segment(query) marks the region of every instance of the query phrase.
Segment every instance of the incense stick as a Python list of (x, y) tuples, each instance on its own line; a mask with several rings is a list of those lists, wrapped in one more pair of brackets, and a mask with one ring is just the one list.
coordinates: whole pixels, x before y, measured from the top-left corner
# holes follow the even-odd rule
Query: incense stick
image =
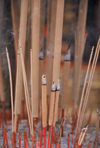
[(3, 73), (1, 63), (1, 57), (0, 59), (0, 99), (3, 104), (5, 101), (5, 96), (4, 89), (4, 85), (3, 75), (2, 71)]
[(81, 146), (85, 136), (88, 128), (88, 126), (85, 128), (83, 128), (81, 133), (79, 137), (78, 144), (80, 146)]
[(11, 99), (11, 103), (12, 117), (12, 133), (14, 130), (14, 123), (13, 125), (14, 119), (13, 120), (14, 113), (13, 115), (14, 111), (13, 103), (14, 105), (13, 100), (13, 86), (12, 79), (11, 66), (9, 55), (7, 47), (6, 49), (6, 53), (8, 65), (9, 72), (10, 86)]
[(50, 102), (49, 115), (49, 126), (52, 126), (53, 122), (53, 115), (54, 111), (55, 97), (55, 91), (56, 93), (55, 86), (55, 82), (53, 82), (52, 86), (51, 95)]
[(51, 128), (53, 124), (53, 118), (54, 114), (53, 116), (54, 110), (55, 96), (55, 91), (56, 93), (55, 86), (55, 82), (53, 82), (51, 92), (50, 104), (49, 111), (49, 122), (48, 120), (49, 128), (48, 141), (48, 148), (49, 148), (50, 145), (51, 147), (50, 142)]
[(48, 30), (47, 47), (47, 55), (46, 59), (47, 63), (46, 69), (47, 81), (47, 93), (50, 98), (51, 89), (52, 81), (52, 77), (53, 63), (53, 59), (54, 45), (55, 32), (56, 18), (57, 0), (50, 0), (49, 4), (50, 2), (51, 4), (51, 11), (50, 9), (51, 13), (50, 20), (50, 24), (48, 24), (49, 27)]
[(53, 68), (53, 72), (52, 81), (54, 81), (57, 86), (57, 82), (59, 78), (60, 72), (60, 67), (61, 53), (62, 40), (62, 36), (63, 22), (64, 5), (64, 0), (57, 0), (57, 6), (56, 15), (55, 30), (54, 46), (54, 53)]
[[(91, 86), (94, 73), (97, 61), (99, 53), (100, 47), (100, 40), (99, 38), (98, 42), (95, 53), (92, 66), (90, 72), (89, 76), (88, 77), (87, 89), (86, 90), (84, 96), (84, 101), (82, 105), (82, 109), (81, 106), (79, 110), (80, 115), (78, 117), (76, 129), (77, 132), (77, 130), (80, 131), (80, 127), (81, 127), (84, 115), (88, 100), (88, 98)], [(81, 100), (80, 104), (82, 102)], [(91, 62), (91, 57), (90, 60)], [(83, 98), (83, 93), (82, 96)], [(88, 72), (87, 73), (88, 75)], [(85, 88), (84, 89), (85, 91)]]
[(89, 77), (88, 84), (85, 97), (84, 98), (84, 103), (82, 112), (81, 116), (81, 120), (80, 127), (82, 126), (82, 123), (84, 115), (86, 108), (88, 100), (90, 90), (92, 83), (93, 78), (96, 66), (98, 57), (99, 56), (100, 48), (100, 38), (99, 38), (96, 49), (94, 57), (93, 62), (90, 73)]
[[(14, 36), (14, 40), (15, 52), (16, 58), (17, 60), (17, 56), (18, 44), (18, 14), (19, 16), (18, 9), (19, 11), (18, 6), (18, 1), (12, 0), (11, 0), (11, 4), (12, 18), (13, 26)], [(17, 62), (17, 61), (16, 60), (16, 62)]]
[(46, 77), (44, 74), (42, 77), (42, 124), (43, 128), (46, 128), (47, 124), (47, 94), (46, 81)]
[(64, 63), (62, 75), (62, 92), (61, 105), (62, 109), (65, 109), (66, 104), (67, 105), (71, 105), (70, 101), (71, 103), (71, 100), (69, 97), (68, 99), (68, 92), (67, 90), (68, 86), (68, 81), (70, 70), (70, 66), (71, 62), (70, 59), (71, 61), (70, 48), (67, 52), (67, 53), (64, 58)]
[[(21, 63), (20, 65), (21, 61), (20, 56), (17, 55), (17, 66), (16, 75), (16, 79), (15, 94), (15, 120), (16, 118), (15, 123), (15, 125), (16, 127), (17, 115), (20, 114), (21, 108), (21, 102), (23, 95), (22, 97), (23, 93), (23, 85), (22, 74)], [(21, 46), (23, 50), (23, 55), (25, 52), (25, 48), (26, 36), (26, 32), (27, 18), (28, 4), (28, 0), (22, 0), (21, 3), (20, 19), (19, 35), (19, 39), (18, 46)]]
[(86, 36), (85, 33), (86, 20), (87, 14), (87, 10), (88, 0), (82, 0), (80, 1), (79, 12), (78, 21), (76, 30), (75, 39), (75, 59), (74, 74), (73, 89), (73, 99), (75, 102), (74, 109), (78, 108), (77, 107), (77, 105), (79, 97), (80, 86), (81, 80), (81, 70), (82, 58), (85, 45)]
[(58, 105), (59, 99), (60, 87), (60, 83), (58, 79), (56, 94), (55, 95), (55, 101), (54, 112), (53, 123), (53, 127), (55, 127), (56, 119), (57, 121), (58, 109)]
[[(32, 102), (32, 67), (33, 69), (32, 60), (32, 48), (30, 51), (30, 62), (31, 72), (30, 76), (31, 74), (30, 78), (31, 88), (31, 104)], [(32, 120), (31, 118), (32, 122), (32, 129), (33, 127), (33, 123), (34, 125), (33, 120), (33, 115), (31, 115)]]
[(82, 94), (79, 107), (78, 116), (76, 128), (76, 132), (77, 131), (79, 119), (81, 113), (81, 109), (83, 104), (84, 99), (84, 95), (86, 88), (85, 90), (86, 86), (88, 77), (90, 69), (90, 66), (93, 54), (94, 47), (92, 47), (92, 48), (89, 60), (87, 71), (84, 84), (82, 92)]
[(54, 105), (54, 111), (53, 118), (53, 122), (52, 127), (53, 125), (52, 129), (52, 133), (51, 138), (50, 148), (52, 148), (52, 144), (54, 133), (55, 126), (57, 118), (58, 112), (58, 106), (59, 98), (60, 88), (60, 84), (59, 80), (58, 80), (56, 92), (55, 96)]
[(30, 125), (30, 129), (32, 136), (33, 134), (33, 130), (32, 119), (31, 115), (32, 117), (31, 105), (29, 93), (28, 88), (26, 75), (24, 63), (23, 52), (22, 54), (22, 50), (20, 47), (20, 55), (22, 67), (23, 80), (24, 84), (25, 95), (26, 103), (27, 110), (29, 123)]
[(39, 98), (39, 57), (40, 43), (40, 39), (39, 41), (40, 37), (40, 0), (31, 0), (31, 8), (32, 20), (31, 24), (32, 22), (32, 63), (33, 67), (32, 68), (32, 112), (33, 118), (37, 118), (38, 116), (38, 112), (39, 110), (38, 106), (39, 106), (38, 102)]

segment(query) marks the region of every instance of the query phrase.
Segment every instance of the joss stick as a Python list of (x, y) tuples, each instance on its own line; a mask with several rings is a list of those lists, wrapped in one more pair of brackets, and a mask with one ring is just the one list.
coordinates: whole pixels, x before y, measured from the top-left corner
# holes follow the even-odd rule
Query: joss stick
[(58, 112), (58, 105), (59, 99), (60, 87), (60, 83), (58, 79), (57, 86), (55, 97), (54, 109), (53, 120), (53, 126), (52, 124), (53, 128), (52, 126), (52, 132), (51, 139), (50, 148), (52, 147), (52, 143), (53, 139), (55, 126), (57, 118)]
[(79, 131), (82, 125), (83, 120), (86, 108), (88, 100), (90, 90), (92, 83), (93, 78), (96, 66), (98, 57), (99, 56), (100, 48), (100, 38), (99, 38), (96, 49), (94, 57), (93, 62), (90, 73), (89, 77), (88, 84), (86, 91), (86, 93), (84, 99), (84, 103), (82, 109), (81, 119), (79, 127)]
[(3, 75), (2, 71), (3, 73), (1, 63), (1, 57), (0, 59), (0, 99), (3, 104), (5, 101), (5, 96), (4, 89), (4, 85)]
[(55, 82), (53, 82), (52, 86), (51, 95), (50, 102), (49, 115), (49, 126), (52, 126), (53, 122), (53, 116), (54, 110), (55, 96), (56, 91), (55, 88)]
[[(32, 102), (32, 71), (33, 67), (32, 62), (32, 49), (30, 49), (30, 69), (31, 67), (30, 74), (30, 78), (31, 90), (31, 104)], [(33, 115), (32, 117), (32, 127), (33, 125)]]
[[(43, 74), (46, 74), (45, 65), (45, 60), (44, 56), (43, 49), (40, 50), (39, 63), (39, 104), (41, 104), (41, 97), (42, 93), (41, 84), (41, 78)], [(41, 110), (39, 105), (39, 113), (41, 113)]]
[(78, 114), (77, 126), (76, 127), (76, 133), (78, 129), (78, 131), (80, 131), (80, 127), (81, 129), (83, 119), (87, 104), (90, 90), (92, 83), (93, 77), (95, 70), (98, 57), (100, 48), (100, 40), (99, 38), (97, 45), (94, 57), (92, 65), (89, 76), (88, 77), (88, 82), (86, 88), (87, 86), (87, 90), (85, 87), (86, 90), (84, 96), (84, 103), (83, 101), (81, 111), (79, 110), (81, 112), (79, 116)]
[(24, 58), (21, 47), (20, 49), (20, 54), (22, 69), (23, 78), (24, 86), (25, 94), (26, 104), (28, 116), (28, 119), (29, 121), (31, 134), (33, 135), (33, 130), (32, 117), (32, 113), (31, 102), (29, 94), (28, 86), (27, 81), (26, 74), (24, 60)]
[(40, 35), (40, 0), (31, 0), (31, 8), (32, 20), (31, 25), (32, 23), (32, 66), (33, 64), (32, 71), (32, 112), (33, 118), (37, 118), (38, 117), (38, 113), (39, 107), (38, 109), (39, 103), (38, 105), (39, 95), (39, 53), (40, 43), (39, 45), (40, 39), (39, 41)]
[(88, 125), (86, 128), (82, 129), (82, 131), (79, 137), (78, 144), (80, 146), (81, 146), (85, 136), (88, 128)]
[(49, 122), (48, 120), (49, 124), (48, 122), (49, 126), (49, 130), (48, 141), (48, 148), (49, 148), (50, 144), (50, 138), (51, 132), (51, 128), (53, 124), (53, 116), (54, 110), (55, 96), (56, 91), (55, 88), (55, 82), (53, 82), (51, 92), (50, 102), (49, 115)]
[(83, 104), (84, 99), (84, 95), (86, 88), (85, 90), (86, 86), (88, 77), (90, 69), (90, 66), (93, 54), (94, 47), (92, 47), (92, 49), (89, 60), (87, 71), (85, 80), (82, 92), (82, 94), (79, 107), (78, 116), (76, 128), (77, 131), (79, 119), (81, 113), (81, 109)]
[(43, 49), (44, 47), (44, 40), (43, 42), (44, 38), (44, 34), (45, 20), (45, 5), (46, 1), (45, 0), (41, 0), (41, 4), (40, 11), (41, 12), (40, 15), (40, 23), (41, 21), (40, 30), (40, 49)]
[(44, 132), (44, 148), (46, 148), (46, 134), (47, 120), (47, 90), (46, 81), (46, 77), (44, 74), (42, 77), (42, 125)]
[(15, 54), (17, 59), (17, 57), (18, 43), (18, 23), (19, 21), (18, 20), (19, 16), (18, 9), (19, 11), (18, 6), (18, 1), (14, 0), (11, 0), (11, 6), (12, 16), (13, 28), (14, 36), (14, 40)]
[[(62, 76), (62, 97), (61, 102), (62, 100), (61, 105), (62, 109), (65, 109), (66, 104), (70, 105), (70, 101), (71, 101), (68, 97), (68, 90), (67, 92), (68, 85), (68, 81), (70, 70), (70, 62), (71, 64), (70, 59), (70, 53), (67, 53), (65, 56), (63, 69)], [(70, 48), (69, 51), (67, 52), (70, 52)]]
[[(2, 106), (4, 104), (5, 100), (4, 87), (3, 77), (1, 63), (1, 57), (0, 59), (0, 99), (2, 103)], [(2, 30), (4, 15), (3, 17), (4, 13), (4, 3), (5, 5), (4, 1), (0, 1), (0, 46), (2, 46)]]
[(44, 74), (42, 77), (42, 124), (43, 128), (46, 128), (47, 126), (47, 90), (46, 81), (46, 77)]
[(58, 105), (59, 101), (60, 87), (60, 81), (58, 80), (57, 84), (57, 88), (55, 96), (55, 100), (54, 113), (53, 122), (53, 126), (54, 128), (56, 123), (58, 112)]
[[(16, 79), (15, 94), (15, 114), (16, 112), (15, 117), (17, 122), (17, 115), (20, 114), (21, 108), (21, 101), (23, 93), (23, 85), (22, 74), (21, 63), (20, 65), (21, 61), (20, 56), (17, 56), (17, 64)], [(27, 18), (28, 2), (28, 0), (22, 0), (21, 3), (21, 7), (20, 20), (19, 35), (19, 39), (18, 46), (21, 46), (23, 50), (23, 55), (25, 52), (25, 48), (26, 36), (26, 32)], [(16, 122), (15, 124), (15, 131), (16, 129)]]
[(75, 56), (74, 60), (75, 58), (74, 62), (75, 60), (74, 73), (73, 89), (73, 98), (75, 102), (75, 104), (74, 108), (76, 109), (79, 97), (80, 86), (81, 76), (81, 70), (82, 58), (85, 45), (86, 36), (85, 33), (86, 20), (87, 14), (87, 10), (88, 0), (82, 0), (80, 1), (79, 12), (78, 20), (75, 36)]
[(47, 54), (46, 58), (47, 64), (46, 68), (47, 80), (47, 93), (49, 97), (50, 97), (52, 81), (52, 77), (53, 63), (53, 59), (54, 45), (55, 28), (56, 20), (56, 12), (57, 0), (50, 0), (50, 4), (49, 5), (51, 4), (51, 9), (49, 10), (50, 12), (48, 13), (50, 13), (48, 17), (48, 29), (47, 44)]
[(53, 68), (53, 74), (52, 81), (54, 81), (57, 86), (57, 82), (59, 78), (60, 72), (60, 67), (61, 53), (62, 39), (62, 35), (63, 23), (63, 19), (64, 5), (64, 0), (57, 0), (57, 4), (56, 15), (55, 30), (54, 46), (54, 53)]
[(13, 100), (13, 87), (12, 78), (11, 65), (9, 55), (7, 48), (6, 49), (6, 53), (8, 65), (9, 72), (10, 86), (11, 99), (11, 103), (12, 117), (12, 133), (14, 129), (13, 121), (14, 123), (13, 115), (14, 117), (14, 110), (13, 103), (14, 105)]
[[(5, 122), (5, 91), (4, 91), (4, 78), (3, 78), (3, 70), (2, 69), (1, 61), (0, 61), (0, 100), (2, 105), (2, 120), (3, 120), (3, 123)], [(4, 123), (3, 126), (4, 126)], [(1, 59), (0, 59), (1, 60)]]

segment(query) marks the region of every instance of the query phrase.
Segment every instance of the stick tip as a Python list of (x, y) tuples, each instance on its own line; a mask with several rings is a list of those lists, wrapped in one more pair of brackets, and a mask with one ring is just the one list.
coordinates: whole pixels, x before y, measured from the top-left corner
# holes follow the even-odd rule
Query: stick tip
[(94, 50), (94, 46), (92, 46), (92, 52)]
[(71, 54), (70, 49), (69, 49), (66, 54), (64, 58), (64, 61), (70, 61), (71, 59)]
[(42, 75), (42, 84), (45, 85), (46, 85), (46, 75)]
[(43, 49), (40, 50), (39, 59), (42, 60), (44, 59), (44, 54)]
[(60, 80), (58, 80), (57, 85), (57, 90), (60, 91)]
[(52, 87), (52, 91), (55, 91), (55, 82), (53, 80)]
[(7, 45), (6, 47), (6, 52), (8, 52)]

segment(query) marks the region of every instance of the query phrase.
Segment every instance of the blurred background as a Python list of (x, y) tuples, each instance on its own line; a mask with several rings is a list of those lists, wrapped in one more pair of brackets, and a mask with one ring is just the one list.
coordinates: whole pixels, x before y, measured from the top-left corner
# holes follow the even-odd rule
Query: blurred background
[[(11, 63), (13, 78), (13, 88), (15, 85), (15, 78), (16, 62), (14, 46), (14, 37), (13, 24), (12, 17), (11, 0), (0, 0), (0, 60), (3, 73), (4, 83), (4, 87), (6, 102), (6, 107), (9, 108), (10, 106), (10, 99), (9, 80), (8, 69), (5, 50), (6, 46), (8, 47)], [(74, 46), (75, 40), (74, 42), (75, 35), (74, 37), (78, 16), (78, 12), (79, 4), (80, 0), (65, 0), (64, 17), (63, 31), (62, 46), (62, 55), (66, 53), (66, 49), (70, 43), (71, 45), (71, 68), (69, 77), (68, 90), (68, 97), (72, 99), (72, 90), (73, 72), (74, 52), (75, 51)], [(85, 76), (90, 53), (91, 49), (93, 45), (96, 46), (98, 38), (100, 34), (100, 0), (89, 0), (88, 3), (87, 21), (86, 24), (86, 32), (87, 38), (85, 47), (84, 52), (82, 66), (82, 71), (81, 86), (83, 86), (83, 84)], [(99, 100), (100, 92), (100, 63), (99, 65), (100, 59), (100, 55), (98, 61), (98, 62), (94, 78), (92, 87), (89, 98), (91, 100), (88, 104), (88, 108), (93, 109), (93, 110), (99, 107), (100, 109), (100, 98)], [(26, 42), (27, 46), (26, 46), (29, 50), (31, 42), (30, 37), (30, 19), (31, 21), (30, 8), (28, 14), (27, 34), (27, 40)], [(15, 17), (19, 27), (20, 11), (20, 0), (17, 0), (16, 3), (17, 7), (16, 12), (16, 19)], [(48, 0), (46, 0), (45, 7), (46, 11), (48, 9), (47, 4), (48, 4)], [(45, 17), (45, 19), (45, 24), (47, 21)], [(41, 0), (41, 3), (43, 3), (43, 0)], [(42, 42), (42, 40), (39, 41)], [(41, 12), (42, 14), (42, 9)]]

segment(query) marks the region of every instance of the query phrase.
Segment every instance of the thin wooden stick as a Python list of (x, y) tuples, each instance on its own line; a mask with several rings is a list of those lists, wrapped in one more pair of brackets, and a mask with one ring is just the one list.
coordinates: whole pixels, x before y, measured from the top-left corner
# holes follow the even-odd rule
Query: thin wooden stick
[(53, 122), (54, 109), (55, 97), (55, 91), (56, 93), (55, 86), (55, 82), (53, 82), (52, 86), (51, 95), (50, 102), (49, 115), (49, 126), (52, 126)]
[(39, 109), (38, 106), (39, 106), (38, 102), (39, 98), (39, 53), (40, 43), (39, 45), (40, 39), (39, 41), (40, 35), (40, 0), (31, 0), (31, 5), (32, 21), (32, 66), (33, 64), (32, 71), (32, 112), (33, 118), (37, 118), (38, 117), (38, 113)]
[[(0, 101), (2, 102), (2, 106), (6, 105), (5, 104), (5, 100), (4, 87), (3, 77), (1, 63), (1, 57), (0, 60)], [(2, 30), (4, 15), (4, 3), (5, 5), (4, 1), (0, 1), (0, 45), (2, 48)]]
[(88, 84), (86, 92), (84, 99), (84, 103), (82, 109), (83, 109), (82, 112), (81, 117), (81, 121), (79, 126), (79, 130), (81, 128), (83, 119), (84, 117), (85, 112), (88, 100), (90, 90), (92, 83), (93, 78), (96, 66), (98, 57), (100, 50), (100, 37), (97, 44), (97, 46), (96, 51), (94, 57), (93, 62), (90, 73), (89, 78)]
[(90, 72), (89, 76), (87, 77), (89, 77), (88, 80), (87, 87), (86, 91), (84, 95), (84, 101), (82, 105), (80, 116), (78, 117), (76, 130), (77, 132), (77, 128), (79, 132), (82, 124), (83, 119), (87, 104), (88, 100), (88, 98), (90, 90), (92, 83), (92, 81), (94, 73), (95, 70), (98, 57), (100, 48), (100, 40), (99, 38), (98, 42), (94, 57), (92, 66)]
[(24, 84), (25, 95), (26, 103), (27, 110), (29, 123), (30, 125), (30, 129), (32, 136), (33, 134), (33, 127), (32, 122), (33, 124), (32, 120), (32, 116), (31, 118), (32, 114), (31, 101), (30, 99), (28, 87), (27, 82), (26, 74), (24, 62), (24, 58), (21, 47), (20, 50), (20, 55), (22, 67), (23, 80)]
[(13, 26), (14, 36), (14, 40), (15, 52), (16, 58), (17, 60), (17, 56), (18, 44), (18, 20), (19, 16), (18, 9), (19, 11), (18, 6), (18, 1), (14, 0), (11, 0), (11, 4), (12, 18)]
[(92, 47), (92, 48), (89, 60), (87, 71), (84, 84), (82, 92), (82, 94), (79, 107), (78, 116), (76, 128), (76, 132), (77, 130), (78, 126), (79, 122), (78, 124), (80, 117), (81, 111), (84, 99), (84, 95), (86, 88), (85, 90), (86, 86), (88, 77), (90, 69), (90, 66), (93, 54), (94, 47)]
[(11, 67), (9, 55), (7, 47), (6, 49), (6, 53), (8, 65), (9, 72), (10, 86), (11, 99), (11, 103), (12, 117), (12, 133), (14, 130), (14, 124), (13, 126), (14, 119), (13, 116), (14, 116), (13, 112), (14, 114), (14, 109), (13, 104), (14, 106), (13, 99), (13, 89), (12, 76)]
[(58, 105), (59, 99), (60, 87), (60, 83), (58, 79), (56, 94), (55, 100), (54, 113), (53, 122), (53, 126), (54, 128), (56, 123), (58, 112)]
[[(15, 94), (15, 126), (16, 128), (17, 115), (20, 114), (21, 108), (21, 102), (23, 95), (24, 90), (23, 89), (23, 81), (22, 74), (21, 63), (20, 65), (21, 61), (20, 56), (17, 56), (17, 64), (16, 79)], [(21, 46), (23, 50), (23, 55), (25, 52), (25, 48), (26, 36), (26, 32), (27, 18), (28, 4), (28, 0), (21, 0), (21, 5), (20, 20), (19, 34), (19, 38), (18, 47), (19, 45)]]
[(45, 7), (46, 1), (45, 0), (41, 0), (41, 5), (40, 9), (41, 7), (40, 12), (41, 10), (40, 17), (40, 23), (41, 21), (40, 30), (40, 49), (43, 49), (44, 47), (44, 40), (43, 42), (44, 38), (44, 34), (45, 22)]
[[(52, 143), (50, 143), (51, 129), (51, 128), (53, 124), (54, 108), (55, 98), (55, 91), (56, 93), (55, 86), (55, 82), (53, 82), (51, 92), (50, 104), (49, 102), (50, 105), (49, 110), (49, 122), (48, 120), (49, 128), (48, 141), (48, 148), (50, 147)], [(54, 129), (54, 128), (53, 127), (53, 129)]]
[[(31, 78), (30, 82), (31, 84), (31, 104), (32, 102), (32, 90), (33, 92), (32, 87), (32, 68), (33, 68), (32, 61), (32, 48), (30, 51), (30, 61), (31, 73), (30, 80)], [(32, 120), (31, 118), (32, 122), (32, 129), (33, 127), (33, 123), (34, 125), (33, 119), (33, 115), (31, 116)]]
[(56, 18), (56, 14), (57, 0), (50, 0), (51, 6), (50, 12), (51, 12), (50, 20), (50, 24), (48, 24), (48, 30), (47, 45), (47, 55), (46, 59), (47, 63), (46, 69), (47, 81), (47, 93), (50, 98), (51, 91), (52, 79), (53, 62), (53, 58), (54, 46), (55, 30)]
[(85, 136), (88, 128), (88, 126), (85, 128), (83, 128), (81, 133), (79, 137), (78, 144), (80, 146), (81, 146)]
[(55, 101), (54, 105), (54, 109), (53, 120), (53, 126), (52, 124), (53, 128), (52, 126), (52, 132), (51, 139), (50, 148), (52, 147), (52, 143), (54, 135), (54, 131), (57, 118), (58, 112), (58, 105), (59, 99), (60, 87), (60, 83), (58, 79), (56, 94), (55, 95), (55, 100), (53, 101)]
[(46, 81), (46, 77), (44, 74), (42, 77), (42, 124), (43, 128), (46, 128), (47, 124), (47, 92)]
[(87, 14), (87, 10), (88, 0), (82, 0), (80, 1), (79, 12), (78, 21), (76, 30), (75, 39), (75, 59), (74, 74), (73, 89), (73, 99), (75, 102), (74, 108), (76, 109), (77, 107), (77, 105), (79, 98), (80, 85), (81, 79), (81, 70), (82, 58), (85, 45), (86, 36), (85, 33), (86, 20)]
[[(43, 74), (46, 74), (45, 65), (45, 60), (43, 50), (41, 48), (39, 59), (39, 104), (41, 104), (42, 93), (41, 84), (41, 78)], [(40, 106), (39, 105), (39, 107), (40, 107)], [(40, 108), (39, 109), (40, 111)]]
[(71, 100), (72, 99), (68, 98), (68, 90), (67, 92), (68, 85), (68, 81), (70, 70), (70, 63), (71, 65), (70, 58), (70, 48), (67, 52), (67, 54), (65, 56), (64, 62), (64, 66), (62, 70), (63, 70), (62, 75), (62, 92), (61, 105), (62, 109), (65, 109), (66, 105), (70, 105), (71, 103), (70, 104)]
[(3, 104), (5, 102), (5, 98), (4, 87), (4, 83), (3, 76), (1, 63), (1, 58), (0, 61), (0, 99)]
[(57, 4), (56, 17), (55, 28), (55, 32), (54, 47), (54, 53), (53, 68), (53, 75), (52, 79), (55, 83), (57, 86), (57, 82), (59, 78), (60, 72), (60, 68), (61, 54), (62, 39), (63, 20), (64, 5), (64, 0), (57, 0)]
[(42, 126), (44, 130), (44, 148), (46, 148), (46, 134), (47, 120), (47, 92), (46, 81), (46, 77), (44, 74), (42, 77)]

